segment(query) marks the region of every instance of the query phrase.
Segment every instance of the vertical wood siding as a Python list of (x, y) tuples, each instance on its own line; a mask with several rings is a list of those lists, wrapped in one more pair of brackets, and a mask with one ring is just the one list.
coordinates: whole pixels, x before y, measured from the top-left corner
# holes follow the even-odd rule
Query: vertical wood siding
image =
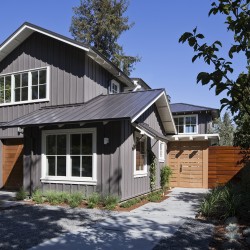
[[(98, 64), (88, 57), (84, 51), (64, 43), (37, 33), (34, 33), (2, 61), (0, 63), (0, 74), (9, 73), (37, 68), (41, 67), (50, 66), (50, 93), (49, 102), (32, 103), (28, 104), (22, 104), (0, 107), (0, 122), (7, 122), (29, 113), (45, 106), (79, 103), (85, 102), (101, 94), (107, 94), (109, 81), (114, 77)], [(17, 136), (17, 129), (8, 129), (4, 130), (0, 129), (0, 137), (6, 137)]]

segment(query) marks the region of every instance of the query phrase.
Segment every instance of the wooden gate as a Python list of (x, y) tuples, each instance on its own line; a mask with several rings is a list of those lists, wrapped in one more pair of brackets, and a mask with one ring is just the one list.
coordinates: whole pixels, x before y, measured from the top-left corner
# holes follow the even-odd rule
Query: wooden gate
[(23, 143), (22, 139), (8, 139), (3, 141), (3, 172), (2, 170), (3, 176), (3, 185), (4, 189), (16, 190), (23, 186)]
[(176, 142), (168, 142), (168, 164), (171, 168), (173, 172), (170, 182), (170, 186), (174, 187), (178, 187), (207, 188), (208, 184), (208, 169), (207, 165), (208, 161), (208, 141), (191, 141), (193, 142), (187, 141), (180, 141)]

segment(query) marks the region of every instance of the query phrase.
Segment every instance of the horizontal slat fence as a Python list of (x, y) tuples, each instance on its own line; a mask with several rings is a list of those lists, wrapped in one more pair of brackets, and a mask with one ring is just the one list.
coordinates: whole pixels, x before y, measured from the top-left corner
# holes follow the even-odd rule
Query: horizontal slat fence
[(236, 177), (236, 175), (240, 173), (241, 169), (244, 167), (244, 163), (249, 152), (248, 152), (237, 147), (229, 146), (210, 146), (209, 148), (208, 161), (208, 187), (211, 188), (216, 186), (225, 184), (235, 177)]

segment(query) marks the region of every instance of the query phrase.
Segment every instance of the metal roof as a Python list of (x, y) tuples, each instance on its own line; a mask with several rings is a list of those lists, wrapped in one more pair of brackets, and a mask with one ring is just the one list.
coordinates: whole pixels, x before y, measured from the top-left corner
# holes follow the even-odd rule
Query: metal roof
[(213, 108), (202, 106), (195, 105), (191, 104), (183, 103), (172, 103), (174, 104), (170, 104), (170, 108), (173, 114), (184, 113), (192, 113), (206, 111), (210, 111), (212, 114), (214, 118), (219, 117), (219, 110), (215, 108)]
[(166, 137), (154, 129), (150, 127), (147, 123), (134, 123), (135, 127), (144, 131), (156, 138), (159, 139), (167, 140), (167, 137)]
[(16, 48), (31, 35), (35, 32), (41, 33), (42, 34), (53, 38), (83, 50), (86, 51), (87, 55), (107, 70), (113, 75), (117, 77), (124, 83), (129, 87), (133, 87), (134, 85), (129, 77), (108, 59), (103, 55), (96, 49), (83, 43), (59, 34), (43, 28), (27, 22), (25, 22), (11, 35), (0, 45), (0, 62), (10, 53)]
[[(162, 98), (165, 93), (164, 89), (155, 89), (157, 90), (152, 90), (105, 95), (101, 95), (93, 99), (86, 103), (70, 105), (66, 105), (45, 107), (21, 117), (6, 123), (1, 126), (2, 128), (15, 127), (38, 126), (57, 124), (63, 124), (99, 121), (105, 121), (123, 119), (129, 119), (133, 122), (152, 105), (155, 103), (157, 107), (161, 103), (160, 109), (162, 109)], [(163, 123), (166, 133), (174, 133), (174, 122), (166, 121), (169, 123)], [(164, 109), (164, 113), (172, 118), (172, 116), (169, 108)]]

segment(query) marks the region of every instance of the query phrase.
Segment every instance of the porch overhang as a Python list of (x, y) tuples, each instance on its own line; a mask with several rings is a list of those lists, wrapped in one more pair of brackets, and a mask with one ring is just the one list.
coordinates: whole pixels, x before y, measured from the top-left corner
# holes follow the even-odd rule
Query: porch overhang
[(171, 141), (205, 141), (210, 140), (219, 141), (220, 139), (220, 138), (219, 134), (186, 134), (180, 135), (181, 134), (177, 135), (167, 136), (168, 140)]

